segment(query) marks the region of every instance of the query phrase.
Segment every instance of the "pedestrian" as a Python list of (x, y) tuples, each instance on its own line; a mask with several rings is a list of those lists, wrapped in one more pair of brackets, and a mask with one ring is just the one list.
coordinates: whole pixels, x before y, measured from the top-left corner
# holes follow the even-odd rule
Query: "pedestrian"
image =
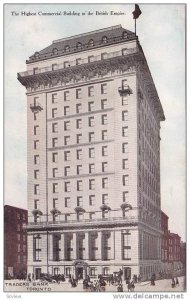
[(175, 281), (173, 277), (172, 279), (172, 282), (171, 285), (173, 289), (175, 286)]
[(131, 281), (131, 291), (134, 291), (135, 287), (134, 281)]
[(179, 286), (179, 282), (177, 276), (175, 282), (176, 286)]

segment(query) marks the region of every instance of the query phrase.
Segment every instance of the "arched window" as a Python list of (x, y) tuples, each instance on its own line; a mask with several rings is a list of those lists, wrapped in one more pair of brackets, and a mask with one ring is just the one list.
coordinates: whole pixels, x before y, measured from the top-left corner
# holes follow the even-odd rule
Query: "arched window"
[(66, 45), (64, 49), (65, 49), (65, 52), (69, 52), (70, 50), (70, 49), (69, 45)]
[(76, 48), (79, 49), (77, 50), (82, 49), (82, 45), (79, 41), (76, 46)]
[(58, 54), (58, 49), (57, 48), (53, 48), (53, 52), (52, 50), (53, 54), (54, 55)]
[(128, 35), (127, 31), (124, 31), (122, 35), (123, 39), (125, 39), (129, 36)]
[(35, 52), (34, 57), (36, 58), (40, 58), (40, 56), (39, 52)]
[(102, 39), (102, 43), (107, 43), (108, 42), (108, 38), (105, 36), (103, 36)]
[(88, 47), (93, 47), (94, 45), (94, 40), (92, 39), (90, 39), (88, 45), (90, 46)]

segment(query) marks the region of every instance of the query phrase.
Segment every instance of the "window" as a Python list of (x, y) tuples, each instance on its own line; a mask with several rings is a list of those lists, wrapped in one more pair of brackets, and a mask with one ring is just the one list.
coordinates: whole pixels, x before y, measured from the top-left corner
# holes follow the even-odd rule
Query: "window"
[(82, 165), (77, 165), (77, 175), (78, 175), (82, 173)]
[(128, 99), (126, 95), (124, 96), (123, 94), (122, 99), (122, 106), (128, 105)]
[(68, 277), (71, 273), (71, 268), (69, 267), (67, 267), (65, 268), (66, 272), (66, 276)]
[(39, 125), (35, 125), (34, 128), (34, 135), (38, 135), (39, 133)]
[(56, 64), (52, 64), (52, 71), (54, 71), (58, 69), (58, 65)]
[(58, 206), (58, 198), (53, 198), (53, 208), (57, 208)]
[(108, 204), (108, 194), (102, 194), (102, 204)]
[(35, 184), (34, 187), (34, 193), (35, 195), (39, 195), (40, 194), (39, 189), (39, 184)]
[(122, 165), (123, 169), (126, 169), (124, 170), (128, 169), (129, 165), (128, 167), (128, 159), (123, 159), (122, 161)]
[(102, 178), (102, 188), (108, 188), (108, 178)]
[(35, 199), (34, 202), (34, 209), (39, 209), (39, 199)]
[(37, 120), (38, 112), (34, 112), (33, 115), (34, 113), (34, 121), (36, 121)]
[(123, 194), (123, 202), (127, 202), (128, 200), (128, 191), (124, 191)]
[(69, 101), (69, 91), (65, 91), (64, 94), (64, 101)]
[(76, 137), (76, 143), (78, 144), (82, 142), (82, 134), (80, 133), (81, 134), (77, 134)]
[(52, 162), (58, 162), (58, 153), (56, 152), (52, 152)]
[(81, 65), (82, 64), (82, 60), (83, 59), (79, 58), (77, 59), (76, 60), (76, 65)]
[(65, 182), (64, 186), (65, 184), (65, 192), (70, 192), (71, 191), (70, 188), (70, 181), (66, 182)]
[(128, 131), (128, 126), (124, 126), (126, 127), (122, 127), (122, 135), (123, 137), (127, 137)]
[(65, 166), (64, 169), (64, 176), (68, 176), (70, 173), (70, 166)]
[(95, 169), (95, 164), (93, 163), (91, 164), (89, 164), (89, 171), (90, 175), (92, 173), (94, 173)]
[(38, 67), (34, 68), (33, 69), (33, 73), (34, 75), (38, 73)]
[(64, 116), (69, 115), (69, 106), (64, 106), (64, 115), (66, 115)]
[(66, 51), (64, 52), (69, 52), (70, 50), (70, 46), (68, 45), (66, 45), (64, 49)]
[(95, 212), (90, 212), (89, 215), (89, 219), (95, 219)]
[(107, 123), (107, 114), (103, 114), (105, 115), (101, 115), (101, 119), (102, 125), (106, 125)]
[(82, 158), (82, 149), (77, 149), (76, 152), (77, 160), (81, 160)]
[(52, 104), (57, 103), (56, 99), (57, 101), (57, 93), (55, 93), (51, 95), (52, 97)]
[(107, 59), (108, 54), (106, 52), (101, 54), (101, 58), (102, 60)]
[(39, 149), (39, 140), (35, 140), (34, 143), (34, 149)]
[(102, 146), (102, 156), (107, 156), (108, 154), (108, 147), (106, 146)]
[(90, 39), (88, 43), (89, 47), (95, 46), (94, 45), (94, 40), (92, 39)]
[(95, 188), (95, 179), (89, 179), (89, 190), (94, 190)]
[(69, 161), (70, 159), (70, 151), (68, 150), (66, 151), (64, 151), (64, 159), (65, 161)]
[(20, 238), (21, 236), (18, 232), (17, 237), (17, 241), (20, 241)]
[(122, 153), (127, 153), (128, 145), (128, 143), (122, 143)]
[(82, 49), (82, 45), (79, 41), (76, 46), (76, 47), (78, 50)]
[(82, 184), (82, 180), (77, 180), (77, 191), (82, 191), (83, 185)]
[(81, 103), (77, 103), (76, 106), (76, 113), (80, 113), (82, 110), (82, 104)]
[(122, 244), (123, 252), (122, 250), (123, 254), (122, 252), (123, 259), (127, 260), (131, 260), (131, 246), (129, 246), (130, 244), (130, 239), (131, 239), (130, 235), (131, 237), (130, 233), (123, 233), (122, 236)]
[(89, 195), (89, 205), (91, 206), (95, 205), (95, 195)]
[(110, 268), (108, 267), (104, 267), (103, 270), (103, 275), (109, 275), (110, 273)]
[(76, 89), (76, 99), (80, 99), (81, 97), (82, 92), (81, 87), (80, 89)]
[(52, 111), (52, 118), (55, 118), (57, 114), (57, 108), (53, 108)]
[(89, 148), (89, 158), (94, 158), (95, 156), (95, 148)]
[(64, 121), (64, 129), (65, 131), (69, 131), (70, 129), (70, 121)]
[(102, 140), (106, 140), (107, 138), (107, 130), (102, 130)]
[(83, 204), (83, 200), (82, 196), (78, 196), (77, 199), (77, 206), (82, 206)]
[(38, 236), (34, 236), (33, 239), (33, 260), (36, 261), (40, 261), (41, 251), (41, 239), (40, 235), (36, 235)]
[(71, 136), (65, 136), (64, 139), (64, 145), (68, 145), (68, 144), (70, 137)]
[(58, 193), (58, 183), (53, 183), (52, 185), (52, 189), (53, 193)]
[(52, 131), (53, 133), (57, 133), (58, 131), (58, 123), (52, 123)]
[(94, 141), (94, 137), (95, 133), (93, 132), (89, 132), (89, 142), (90, 142)]
[(102, 162), (102, 172), (107, 172), (108, 170), (108, 163), (106, 162)]
[(68, 207), (69, 208), (71, 203), (70, 202), (70, 197), (65, 197), (64, 201), (65, 199), (65, 207)]
[(102, 43), (107, 43), (108, 41), (107, 37), (105, 36), (103, 36), (102, 39)]
[(82, 119), (76, 119), (76, 127), (77, 129), (81, 129), (82, 127)]
[(65, 61), (64, 64), (64, 68), (70, 67), (70, 62), (69, 61)]
[(34, 164), (39, 164), (40, 163), (40, 159), (39, 155), (34, 155)]
[(122, 111), (122, 121), (127, 121), (128, 119), (128, 111)]
[(39, 170), (34, 170), (34, 179), (39, 179), (40, 176), (38, 175), (40, 174)]
[(90, 97), (94, 96), (94, 86), (90, 86), (89, 88), (88, 86), (88, 97)]
[(89, 103), (88, 101), (88, 111), (92, 111), (94, 108), (94, 101), (90, 101)]
[(123, 175), (123, 186), (127, 186), (129, 183), (129, 176), (127, 175)]
[(102, 110), (106, 108), (107, 104), (107, 99), (102, 99), (101, 102), (101, 108)]
[(101, 84), (101, 94), (106, 94), (107, 92), (107, 84)]
[(53, 177), (57, 177), (58, 175), (58, 168), (53, 168), (52, 171), (52, 175)]
[(107, 217), (108, 219), (108, 210), (104, 210), (103, 212), (102, 210), (102, 218), (106, 219)]
[(52, 138), (52, 147), (57, 147), (58, 143), (58, 138)]
[(92, 55), (93, 56), (88, 56), (88, 61), (89, 63), (94, 61), (94, 56)]
[(128, 49), (126, 48), (124, 49), (122, 49), (122, 55), (127, 55), (128, 53)]

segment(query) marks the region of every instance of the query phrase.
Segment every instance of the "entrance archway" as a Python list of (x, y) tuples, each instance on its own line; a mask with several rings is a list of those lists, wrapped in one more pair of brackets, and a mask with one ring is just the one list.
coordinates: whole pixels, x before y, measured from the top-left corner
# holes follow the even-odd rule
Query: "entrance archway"
[(85, 279), (87, 276), (87, 270), (88, 264), (85, 262), (81, 260), (77, 260), (73, 263), (75, 270), (75, 277), (79, 279)]

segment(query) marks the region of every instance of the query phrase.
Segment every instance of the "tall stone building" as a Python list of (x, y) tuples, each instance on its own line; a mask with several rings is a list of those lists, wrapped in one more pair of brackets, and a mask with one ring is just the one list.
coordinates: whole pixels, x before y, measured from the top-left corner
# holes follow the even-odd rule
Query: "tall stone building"
[(160, 270), (161, 256), (160, 160), (160, 122), (165, 119), (162, 107), (144, 54), (136, 35), (118, 25), (103, 29), (53, 41), (51, 45), (31, 56), (26, 62), (27, 71), (18, 73), (18, 80), (26, 87), (27, 97), (28, 139), (28, 200), (29, 222), (27, 227), (28, 233), (28, 272), (33, 273), (37, 279), (41, 272), (46, 273), (85, 276), (95, 277), (99, 274), (107, 275), (122, 269), (124, 278), (140, 273), (145, 279)]

